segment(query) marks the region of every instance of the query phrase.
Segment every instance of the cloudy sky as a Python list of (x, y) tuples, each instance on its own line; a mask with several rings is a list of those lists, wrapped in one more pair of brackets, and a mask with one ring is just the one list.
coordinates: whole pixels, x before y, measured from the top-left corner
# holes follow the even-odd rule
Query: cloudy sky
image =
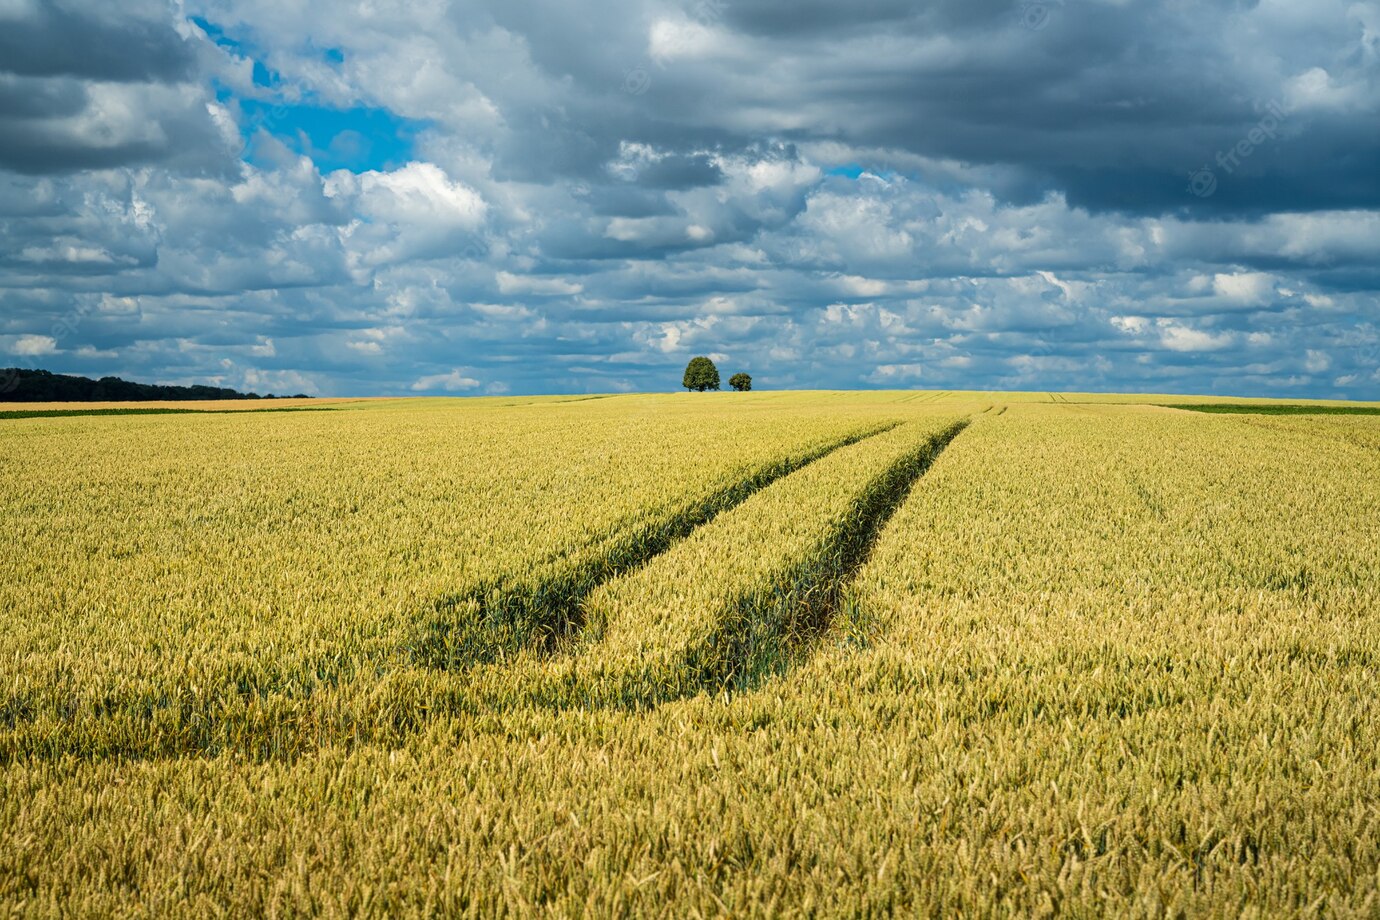
[(0, 364), (155, 381), (327, 395), (529, 393), (675, 389), (689, 356), (711, 354), (725, 374), (746, 369), (761, 387), (889, 387), (1141, 391), (1380, 399), (1380, 0), (1050, 0), (665, 0), (352, 0), (0, 0)]

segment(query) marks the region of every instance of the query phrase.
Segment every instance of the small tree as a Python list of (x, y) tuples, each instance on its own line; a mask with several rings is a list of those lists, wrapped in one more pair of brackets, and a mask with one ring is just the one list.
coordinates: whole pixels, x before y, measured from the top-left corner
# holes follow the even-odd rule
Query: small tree
[(742, 372), (733, 374), (729, 379), (729, 385), (735, 390), (741, 392), (751, 391), (752, 385), (752, 380), (751, 376)]
[(685, 371), (683, 379), (683, 386), (690, 390), (702, 392), (706, 390), (719, 390), (720, 386), (719, 372), (714, 364), (708, 357), (696, 356), (690, 360)]

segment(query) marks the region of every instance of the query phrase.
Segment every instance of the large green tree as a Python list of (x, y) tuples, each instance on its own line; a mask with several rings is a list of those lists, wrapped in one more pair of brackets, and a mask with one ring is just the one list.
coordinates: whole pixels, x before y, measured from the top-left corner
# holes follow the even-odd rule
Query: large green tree
[(720, 379), (718, 369), (709, 358), (704, 356), (696, 356), (689, 361), (683, 377), (683, 386), (692, 391), (720, 390)]

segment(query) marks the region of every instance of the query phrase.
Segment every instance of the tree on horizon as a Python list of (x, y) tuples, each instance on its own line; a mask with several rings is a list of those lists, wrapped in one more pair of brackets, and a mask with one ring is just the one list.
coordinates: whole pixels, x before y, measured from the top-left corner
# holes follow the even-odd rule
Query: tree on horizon
[(689, 362), (684, 373), (682, 385), (688, 390), (702, 392), (708, 390), (720, 390), (720, 378), (718, 370), (710, 358), (703, 356), (695, 356)]

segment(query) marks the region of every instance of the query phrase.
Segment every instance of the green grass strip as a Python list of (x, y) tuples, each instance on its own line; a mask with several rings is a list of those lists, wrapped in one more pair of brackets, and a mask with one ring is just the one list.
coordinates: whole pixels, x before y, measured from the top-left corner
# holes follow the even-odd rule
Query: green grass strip
[(1211, 414), (1305, 415), (1351, 415), (1355, 416), (1380, 415), (1380, 406), (1357, 405), (1346, 406), (1293, 404), (1245, 404), (1224, 403), (1220, 404), (1161, 404), (1166, 408), (1171, 408)]

